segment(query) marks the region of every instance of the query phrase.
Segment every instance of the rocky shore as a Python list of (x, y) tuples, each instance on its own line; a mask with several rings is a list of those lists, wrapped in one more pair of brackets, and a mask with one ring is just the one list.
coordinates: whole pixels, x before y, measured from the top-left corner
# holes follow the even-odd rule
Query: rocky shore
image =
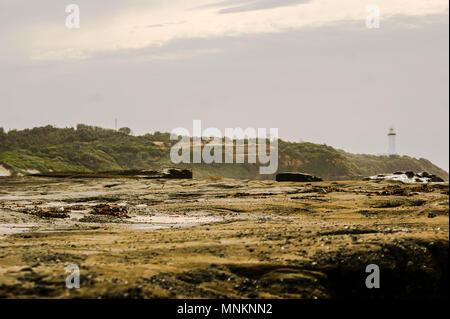
[[(300, 183), (296, 182), (252, 181), (225, 179), (184, 180), (162, 179), (107, 178), (99, 179), (82, 178), (64, 179), (24, 177), (0, 179), (0, 297), (5, 298), (353, 298), (448, 298), (449, 194), (448, 184), (404, 183), (386, 180)], [(366, 267), (369, 263), (380, 266), (383, 289), (370, 290), (365, 287)], [(65, 267), (70, 264), (79, 266), (81, 278), (80, 289), (66, 289), (65, 284), (66, 274)]]
[(417, 173), (410, 171), (402, 172), (404, 171), (400, 171), (390, 174), (380, 174), (373, 176), (368, 177), (363, 180), (385, 180), (398, 181), (406, 183), (441, 183), (445, 180), (436, 175), (427, 173), (428, 172)]

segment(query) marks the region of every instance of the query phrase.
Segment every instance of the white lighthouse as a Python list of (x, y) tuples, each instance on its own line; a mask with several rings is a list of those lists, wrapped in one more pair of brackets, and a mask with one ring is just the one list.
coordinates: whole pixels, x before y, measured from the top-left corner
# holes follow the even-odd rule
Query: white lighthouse
[(396, 154), (396, 135), (397, 135), (395, 131), (394, 132), (394, 128), (390, 128), (390, 129), (388, 133), (389, 146), (388, 147), (388, 155), (392, 155)]

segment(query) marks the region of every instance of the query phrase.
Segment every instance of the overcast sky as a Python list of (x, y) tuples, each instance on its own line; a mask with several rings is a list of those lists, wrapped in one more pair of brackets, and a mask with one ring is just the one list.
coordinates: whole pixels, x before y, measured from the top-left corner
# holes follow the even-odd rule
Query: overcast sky
[[(397, 150), (401, 154), (427, 158), (447, 170), (449, 166), (449, 83), (448, 0), (203, 0), (111, 0), (105, 1), (71, 0), (66, 2), (59, 0), (0, 0), (0, 127), (19, 129), (50, 124), (62, 127), (83, 123), (113, 128), (116, 117), (120, 126), (128, 126), (137, 134), (158, 131), (170, 131), (178, 126), (192, 130), (192, 120), (201, 119), (204, 127), (213, 126), (223, 130), (227, 127), (277, 127), (281, 138), (293, 141), (308, 141), (327, 144), (350, 152), (379, 154), (387, 151), (387, 134), (389, 127), (394, 126), (398, 133)], [(71, 3), (79, 4), (81, 29), (67, 29), (65, 23), (66, 17), (65, 6)], [(365, 8), (371, 4), (379, 5), (382, 21), (379, 29), (367, 29)]]

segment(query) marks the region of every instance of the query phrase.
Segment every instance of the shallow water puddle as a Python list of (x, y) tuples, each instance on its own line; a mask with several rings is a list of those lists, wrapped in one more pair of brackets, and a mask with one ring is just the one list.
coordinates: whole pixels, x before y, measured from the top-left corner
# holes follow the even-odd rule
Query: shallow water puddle
[(32, 230), (30, 229), (37, 226), (37, 224), (0, 224), (0, 235), (6, 235), (23, 232), (24, 232)]
[(149, 224), (154, 227), (175, 226), (192, 226), (201, 224), (219, 222), (224, 220), (224, 218), (215, 216), (195, 215), (174, 215), (160, 214), (152, 216), (136, 216), (131, 218), (130, 221), (133, 225), (130, 227), (134, 228), (138, 227), (143, 227), (148, 228)]

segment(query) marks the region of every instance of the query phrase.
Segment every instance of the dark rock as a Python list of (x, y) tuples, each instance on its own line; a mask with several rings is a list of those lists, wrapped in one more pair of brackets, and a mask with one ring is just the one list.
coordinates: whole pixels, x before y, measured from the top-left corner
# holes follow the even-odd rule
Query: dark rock
[(411, 179), (416, 183), (430, 183), (428, 182), (440, 183), (445, 182), (443, 179), (437, 176), (424, 171), (425, 172), (419, 173), (417, 174), (412, 171), (403, 172), (399, 171), (396, 172), (392, 174), (395, 175), (393, 176), (391, 175), (379, 174), (377, 175), (364, 178), (363, 180), (392, 180), (390, 179), (395, 180), (394, 176), (404, 174), (405, 175), (411, 180)]
[(430, 174), (424, 171), (425, 172), (423, 172), (419, 175), (422, 177), (430, 177)]
[(64, 172), (51, 172), (39, 174), (32, 174), (29, 176), (42, 177), (65, 178), (103, 178), (126, 177), (138, 177), (148, 179), (192, 179), (192, 171), (188, 169), (168, 168), (158, 170), (127, 170), (115, 171), (93, 172), (72, 172), (68, 171)]
[(298, 182), (316, 182), (323, 181), (323, 179), (309, 174), (299, 173), (281, 173), (276, 175), (276, 181), (281, 182), (285, 181)]
[(408, 178), (413, 178), (415, 175), (415, 173), (411, 171), (408, 171), (404, 173), (406, 174)]
[(184, 179), (192, 179), (193, 175), (192, 176), (192, 171), (188, 169), (168, 169), (168, 170), (164, 172), (164, 178)]
[(430, 212), (429, 214), (428, 212), (428, 218), (435, 218), (436, 216), (436, 214)]
[(146, 179), (161, 179), (159, 178), (166, 179), (192, 179), (193, 175), (191, 170), (187, 169), (170, 168), (166, 168), (161, 170), (146, 170), (126, 171), (132, 175), (142, 177)]
[(105, 185), (104, 188), (111, 188), (121, 185), (119, 184), (107, 184), (109, 185)]
[(430, 177), (429, 175), (430, 182), (443, 182), (445, 181), (441, 178), (435, 175), (431, 175)]

